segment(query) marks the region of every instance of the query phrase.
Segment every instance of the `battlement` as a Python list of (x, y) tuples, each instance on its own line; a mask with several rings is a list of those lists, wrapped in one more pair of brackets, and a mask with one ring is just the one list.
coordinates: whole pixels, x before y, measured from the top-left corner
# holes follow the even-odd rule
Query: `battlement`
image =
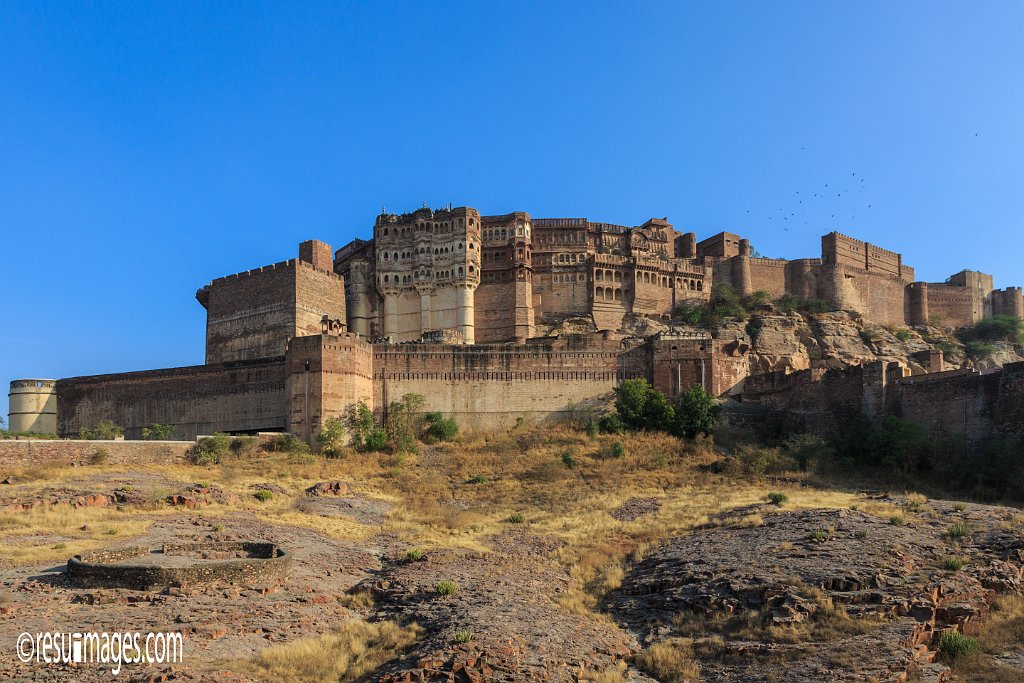
[(588, 224), (587, 218), (535, 218), (531, 221), (535, 228), (586, 228)]

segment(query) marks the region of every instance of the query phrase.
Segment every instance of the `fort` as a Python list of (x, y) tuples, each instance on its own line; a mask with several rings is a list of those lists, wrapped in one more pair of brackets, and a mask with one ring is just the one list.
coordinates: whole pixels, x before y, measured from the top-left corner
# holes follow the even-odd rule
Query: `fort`
[[(449, 207), (401, 214), (382, 212), (374, 222), (372, 240), (355, 240), (337, 250), (317, 240), (300, 243), (297, 258), (212, 280), (195, 294), (207, 315), (205, 365), (62, 379), (28, 379), (11, 382), (10, 430), (71, 436), (105, 418), (125, 427), (127, 439), (139, 438), (144, 427), (157, 423), (174, 425), (174, 438), (192, 439), (201, 434), (289, 431), (311, 442), (327, 419), (346, 416), (361, 401), (380, 415), (405, 393), (423, 394), (429, 409), (456, 416), (467, 429), (508, 427), (519, 419), (550, 420), (568, 415), (571, 406), (602, 400), (624, 379), (645, 378), (672, 399), (697, 383), (713, 394), (782, 403), (784, 394), (812, 398), (834, 384), (819, 375), (750, 376), (750, 345), (743, 339), (673, 328), (643, 337), (630, 332), (628, 322), (639, 317), (667, 320), (681, 302), (707, 303), (716, 287), (727, 285), (743, 297), (759, 291), (853, 312), (881, 324), (965, 326), (996, 315), (1024, 316), (1021, 288), (994, 289), (991, 275), (965, 270), (940, 283), (918, 283), (902, 255), (833, 231), (821, 238), (821, 257), (792, 260), (758, 258), (747, 239), (726, 231), (698, 242), (695, 233), (680, 233), (664, 218), (652, 218), (635, 227), (593, 222), (585, 218), (533, 218), (525, 211), (487, 217), (471, 207)], [(1020, 391), (1019, 368), (992, 389), (987, 378), (951, 378), (1005, 403), (1005, 391)], [(904, 403), (888, 397), (885, 410), (912, 412), (912, 401), (927, 391), (901, 375), (895, 382)], [(552, 333), (563, 322), (584, 320), (584, 331)], [(866, 366), (856, 372), (875, 372), (879, 383), (897, 369), (874, 370)], [(859, 400), (870, 393), (862, 383), (851, 395)]]

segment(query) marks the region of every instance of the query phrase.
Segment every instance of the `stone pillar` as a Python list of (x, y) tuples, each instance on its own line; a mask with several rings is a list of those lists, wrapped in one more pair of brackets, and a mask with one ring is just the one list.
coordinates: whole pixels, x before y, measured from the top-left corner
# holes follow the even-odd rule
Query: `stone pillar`
[(398, 292), (388, 292), (383, 294), (384, 302), (384, 335), (392, 337), (394, 341), (397, 341), (398, 333)]
[(430, 288), (418, 288), (421, 300), (421, 332), (425, 332), (432, 329), (431, 318), (431, 292)]
[(928, 284), (923, 282), (909, 284), (909, 324), (914, 326), (921, 325), (927, 325), (929, 321), (928, 290)]
[(456, 302), (456, 320), (457, 328), (462, 334), (466, 344), (471, 344), (475, 343), (474, 320), (474, 288), (466, 285), (459, 285), (455, 290), (457, 299)]
[(750, 245), (748, 239), (741, 239), (739, 243), (739, 256), (732, 258), (733, 278), (737, 294), (743, 297), (750, 296), (753, 292), (752, 281), (750, 269)]
[(681, 258), (696, 258), (696, 234), (691, 232), (683, 234), (682, 239), (682, 249)]
[(368, 277), (369, 268), (366, 261), (359, 261), (352, 264), (350, 271), (349, 280), (346, 284), (346, 290), (349, 299), (347, 308), (349, 329), (358, 334), (365, 337), (369, 336), (369, 305), (370, 289)]

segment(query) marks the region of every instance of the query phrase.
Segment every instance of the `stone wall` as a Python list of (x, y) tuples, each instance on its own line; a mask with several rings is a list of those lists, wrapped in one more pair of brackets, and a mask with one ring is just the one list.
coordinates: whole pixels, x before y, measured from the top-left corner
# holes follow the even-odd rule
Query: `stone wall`
[(159, 554), (170, 555), (208, 551), (237, 553), (244, 556), (236, 559), (216, 561), (197, 560), (183, 566), (160, 566), (152, 564), (132, 564), (131, 559), (153, 553), (149, 548), (137, 547), (88, 553), (70, 558), (67, 565), (69, 583), (76, 587), (125, 588), (135, 590), (151, 590), (164, 587), (196, 586), (224, 584), (260, 586), (286, 577), (291, 567), (291, 556), (273, 543), (261, 542), (211, 542), (162, 546)]
[(379, 411), (408, 392), (425, 396), (427, 409), (455, 416), (465, 431), (479, 431), (512, 426), (520, 416), (534, 421), (566, 417), (570, 402), (577, 404), (608, 397), (620, 378), (647, 377), (646, 369), (623, 352), (622, 342), (609, 335), (571, 336), (523, 346), (485, 345), (458, 347), (431, 345), (379, 345), (374, 347), (374, 404)]
[(91, 427), (106, 418), (124, 427), (126, 439), (141, 438), (141, 429), (155, 423), (175, 425), (174, 438), (192, 439), (201, 434), (211, 434), (218, 431), (280, 431), (286, 427), (285, 399), (285, 366), (282, 358), (64, 379), (57, 381), (58, 407), (58, 433), (63, 436), (76, 436), (82, 427)]
[[(897, 363), (877, 363), (826, 371), (815, 369), (789, 373), (775, 372), (747, 378), (742, 397), (744, 402), (754, 402), (799, 417), (821, 435), (840, 434), (843, 424), (862, 414), (878, 419), (887, 414), (899, 416), (923, 426), (934, 436), (964, 435), (972, 444), (994, 437), (1024, 434), (1024, 363), (1010, 364), (1001, 369), (979, 372), (969, 369), (905, 376), (906, 370)], [(801, 424), (799, 420), (790, 420), (790, 424)]]
[(90, 463), (93, 455), (101, 449), (107, 453), (106, 464), (136, 464), (140, 462), (168, 463), (183, 462), (186, 454), (195, 445), (195, 441), (122, 441), (88, 440), (56, 440), (18, 439), (14, 440), (0, 440), (0, 467), (24, 467), (49, 464), (82, 465)]

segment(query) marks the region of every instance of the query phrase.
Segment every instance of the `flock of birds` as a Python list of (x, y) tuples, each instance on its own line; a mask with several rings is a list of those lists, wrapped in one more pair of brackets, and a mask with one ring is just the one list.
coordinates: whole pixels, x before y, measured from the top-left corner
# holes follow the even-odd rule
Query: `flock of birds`
[[(783, 231), (789, 231), (790, 226), (809, 225), (814, 219), (816, 227), (820, 227), (820, 217), (829, 212), (832, 221), (847, 212), (837, 208), (836, 204), (831, 202), (834, 193), (836, 200), (841, 200), (844, 196), (850, 199), (859, 199), (858, 195), (868, 187), (864, 177), (859, 177), (853, 172), (850, 180), (840, 185), (825, 183), (823, 187), (813, 192), (807, 191), (803, 192), (797, 191), (793, 194), (798, 203), (788, 209), (782, 208), (768, 217), (768, 221), (778, 221), (777, 225), (781, 225)], [(849, 209), (849, 220), (856, 220), (857, 212), (872, 209), (872, 204), (861, 201), (852, 207), (844, 207)], [(746, 213), (751, 214), (749, 208)]]

